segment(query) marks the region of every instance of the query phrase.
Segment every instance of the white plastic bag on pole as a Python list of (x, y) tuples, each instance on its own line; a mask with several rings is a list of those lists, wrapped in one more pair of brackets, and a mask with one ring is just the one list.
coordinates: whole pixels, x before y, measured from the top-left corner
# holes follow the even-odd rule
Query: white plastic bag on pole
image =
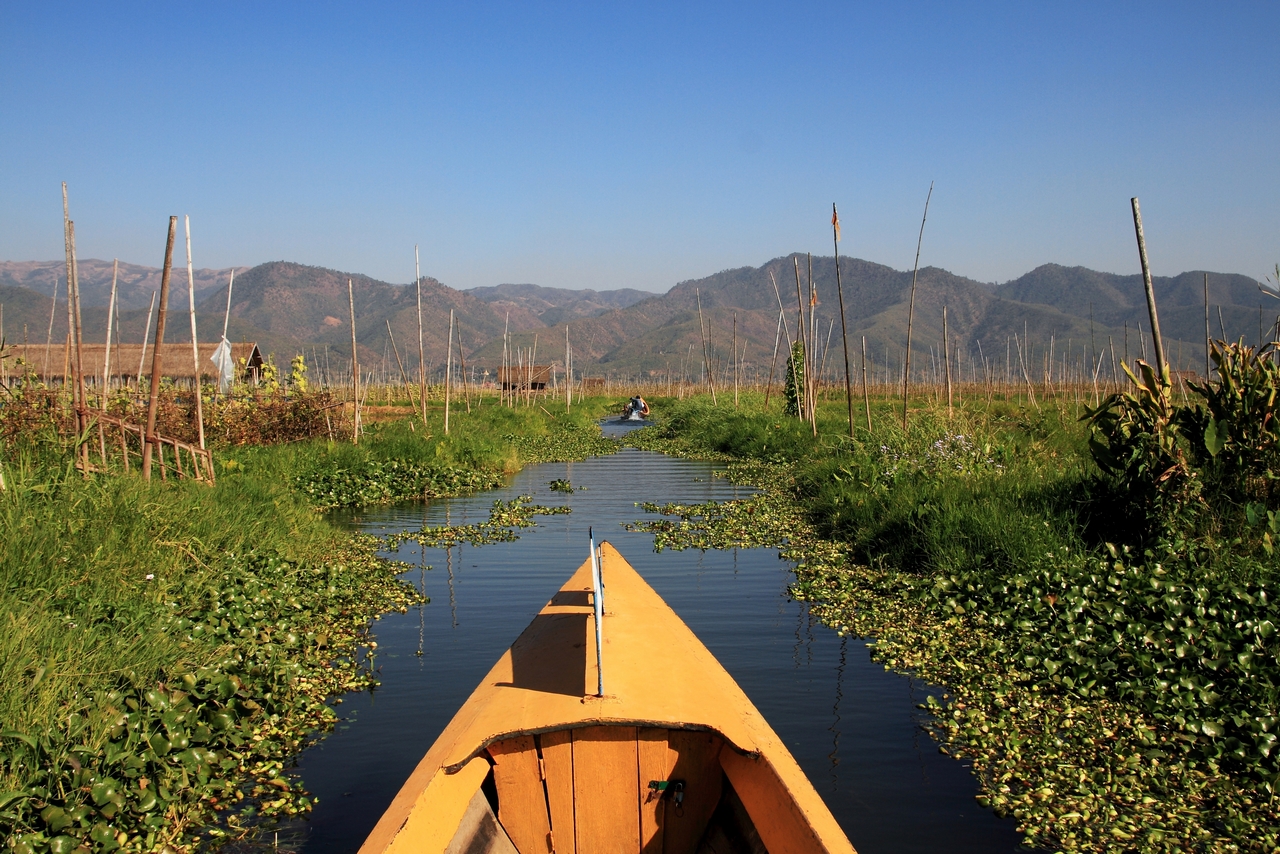
[(232, 357), (231, 346), (224, 336), (217, 346), (211, 358), (217, 369), (219, 393), (225, 394), (229, 392), (234, 378), (234, 361)]

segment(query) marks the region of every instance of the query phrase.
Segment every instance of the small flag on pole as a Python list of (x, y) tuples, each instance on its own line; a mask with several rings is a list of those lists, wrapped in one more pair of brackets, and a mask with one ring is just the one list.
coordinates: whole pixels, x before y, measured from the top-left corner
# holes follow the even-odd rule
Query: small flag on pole
[(833, 202), (833, 214), (831, 222), (834, 230), (835, 240), (838, 242), (840, 238), (840, 225), (836, 206)]

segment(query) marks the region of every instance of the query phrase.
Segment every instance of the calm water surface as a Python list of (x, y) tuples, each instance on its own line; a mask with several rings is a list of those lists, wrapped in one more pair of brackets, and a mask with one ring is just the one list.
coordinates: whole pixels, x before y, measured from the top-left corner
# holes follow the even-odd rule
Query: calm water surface
[[(628, 448), (616, 455), (570, 464), (547, 464), (527, 467), (505, 488), (466, 498), (403, 505), (347, 515), (355, 529), (378, 535), (430, 525), (484, 522), (493, 500), (531, 494), (539, 504), (572, 506), (571, 516), (539, 517), (540, 527), (522, 531), (517, 542), (434, 551), (407, 542), (394, 557), (415, 565), (404, 577), (423, 588), (431, 603), (403, 615), (391, 614), (375, 624), (382, 684), (374, 693), (346, 696), (337, 730), (302, 755), (298, 767), (307, 788), (319, 798), (301, 844), (306, 854), (355, 851), (423, 754), (493, 664), (587, 555), (587, 527), (613, 543), (721, 661), (789, 747), (860, 853), (929, 851), (972, 852), (1023, 851), (1012, 821), (999, 819), (975, 804), (976, 784), (965, 766), (943, 755), (922, 727), (918, 706), (935, 688), (885, 671), (870, 660), (864, 642), (840, 637), (811, 618), (806, 605), (788, 600), (789, 566), (768, 549), (654, 554), (651, 535), (625, 532), (622, 524), (646, 517), (634, 504), (646, 500), (688, 503), (744, 497), (752, 491), (712, 476), (712, 466)], [(569, 479), (578, 491), (572, 494), (552, 492), (547, 485), (556, 478)], [(655, 644), (654, 655), (679, 656), (682, 651)]]

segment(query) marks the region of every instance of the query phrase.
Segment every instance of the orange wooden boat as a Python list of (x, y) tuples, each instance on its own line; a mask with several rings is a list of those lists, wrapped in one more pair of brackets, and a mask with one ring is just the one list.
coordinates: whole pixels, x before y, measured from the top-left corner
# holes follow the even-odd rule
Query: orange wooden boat
[[(494, 666), (425, 755), (361, 848), (362, 854), (498, 854), (692, 854), (734, 852), (781, 854), (853, 854), (853, 847), (786, 747), (732, 678), (693, 633), (612, 546), (605, 542), (597, 552), (598, 570), (588, 558)], [(603, 620), (595, 616), (595, 579), (604, 578)]]

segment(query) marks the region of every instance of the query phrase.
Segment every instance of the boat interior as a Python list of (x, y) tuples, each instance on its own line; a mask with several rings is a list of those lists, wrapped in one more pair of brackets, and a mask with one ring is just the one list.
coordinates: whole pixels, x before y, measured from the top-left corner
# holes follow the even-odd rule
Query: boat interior
[(754, 820), (732, 782), (750, 789), (758, 812), (769, 813), (761, 804), (789, 802), (789, 798), (761, 798), (761, 789), (771, 788), (769, 769), (749, 755), (744, 756), (717, 733), (708, 730), (612, 725), (579, 727), (511, 737), (491, 744), (482, 756), (491, 766), (446, 851), (450, 854), (714, 854), (763, 854), (767, 851)]

